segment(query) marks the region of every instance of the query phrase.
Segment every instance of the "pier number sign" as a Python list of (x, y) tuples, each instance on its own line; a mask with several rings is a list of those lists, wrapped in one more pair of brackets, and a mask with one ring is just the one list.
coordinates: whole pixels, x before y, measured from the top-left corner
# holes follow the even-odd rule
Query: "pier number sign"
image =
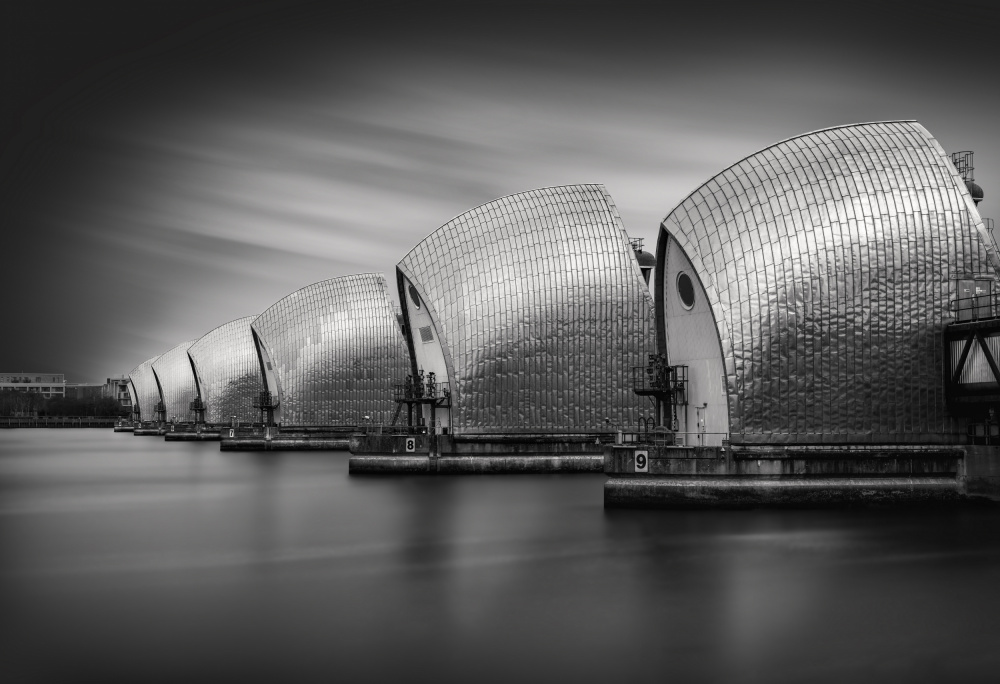
[(644, 473), (649, 472), (648, 470), (649, 464), (648, 451), (642, 450), (636, 450), (634, 456), (634, 472), (640, 473), (640, 472)]
[(411, 453), (415, 452), (416, 448), (416, 440), (412, 437), (408, 437), (405, 441), (405, 449), (407, 453)]

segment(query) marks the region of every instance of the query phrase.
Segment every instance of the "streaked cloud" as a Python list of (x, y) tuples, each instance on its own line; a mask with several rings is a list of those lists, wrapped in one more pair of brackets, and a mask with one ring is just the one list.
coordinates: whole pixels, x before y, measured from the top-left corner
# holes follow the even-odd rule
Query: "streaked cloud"
[(831, 125), (888, 118), (917, 118), (950, 149), (974, 148), (982, 186), (1000, 175), (1000, 152), (991, 105), (997, 98), (967, 66), (969, 55), (954, 55), (926, 39), (938, 30), (906, 16), (898, 28), (912, 36), (877, 42), (878, 24), (902, 15), (869, 8), (869, 26), (834, 20), (829, 31), (809, 31), (787, 16), (768, 22), (745, 9), (713, 15), (709, 33), (698, 8), (663, 14), (641, 4), (616, 12), (600, 4), (556, 5), (533, 12), (514, 4), (483, 24), (457, 5), (439, 21), (414, 9), (387, 20), (376, 4), (341, 15), (320, 5), (227, 25), (126, 65), (50, 115), (49, 125), (8, 180), (4, 223), (17, 226), (10, 249), (22, 259), (2, 275), (7, 291), (24, 291), (8, 314), (30, 323), (25, 334), (2, 342), (0, 361), (18, 367), (68, 371), (73, 380), (100, 379), (235, 318), (262, 310), (285, 294), (317, 280), (357, 272), (387, 273), (423, 237), (456, 215), (496, 197), (541, 186), (594, 181), (608, 185), (630, 233), (654, 245), (658, 222), (689, 192), (726, 166), (779, 139)]

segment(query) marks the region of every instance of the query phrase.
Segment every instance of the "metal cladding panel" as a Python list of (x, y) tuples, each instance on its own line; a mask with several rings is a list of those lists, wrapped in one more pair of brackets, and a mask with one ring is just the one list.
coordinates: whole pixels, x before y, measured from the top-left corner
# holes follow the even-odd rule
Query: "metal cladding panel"
[(197, 389), (190, 359), (186, 353), (196, 340), (192, 340), (180, 344), (160, 356), (153, 364), (153, 369), (159, 382), (165, 407), (165, 413), (167, 421), (190, 422), (195, 418), (190, 409), (190, 403), (197, 397)]
[(731, 437), (734, 442), (906, 442), (947, 440), (951, 427), (945, 404), (942, 334), (957, 279), (984, 275), (996, 277), (997, 255), (961, 178), (936, 140), (917, 122), (901, 121), (853, 125), (820, 131), (778, 143), (726, 169), (689, 196), (663, 222), (661, 229), (679, 241), (702, 281), (716, 319), (727, 376)]
[(322, 426), (351, 426), (360, 424), (366, 415), (378, 424), (392, 421), (396, 406), (394, 398), (395, 386), (403, 384), (410, 367), (409, 355), (383, 275), (377, 274), (360, 274), (323, 281), (304, 288), (279, 301), (254, 320), (252, 326), (273, 364), (279, 390), (282, 422), (287, 425)]
[(206, 422), (212, 424), (228, 423), (234, 415), (240, 422), (252, 422), (259, 419), (259, 409), (254, 408), (254, 403), (265, 388), (257, 352), (252, 338), (251, 323), (257, 317), (251, 316), (232, 321), (213, 330), (191, 345), (188, 352), (195, 369), (201, 398), (206, 408), (205, 417)]
[(608, 425), (635, 425), (641, 415), (652, 412), (649, 400), (633, 394), (630, 368), (647, 364), (647, 354), (655, 352), (653, 302), (611, 197), (602, 185), (576, 185), (536, 190), (501, 198), (456, 217), (418, 244), (398, 265), (399, 273), (413, 283), (433, 319), (449, 366), (452, 394), (451, 427), (457, 433), (534, 432), (600, 432), (615, 428)]
[(142, 363), (129, 373), (133, 395), (133, 405), (140, 414), (141, 420), (151, 421), (155, 419), (155, 406), (161, 399), (159, 390), (153, 370), (153, 363), (160, 357), (154, 357)]

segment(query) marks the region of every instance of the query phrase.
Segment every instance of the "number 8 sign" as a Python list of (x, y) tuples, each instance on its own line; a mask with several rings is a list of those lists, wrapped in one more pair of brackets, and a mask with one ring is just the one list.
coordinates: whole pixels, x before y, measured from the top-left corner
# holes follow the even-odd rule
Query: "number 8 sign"
[(415, 438), (410, 437), (405, 439), (405, 449), (407, 453), (411, 453), (415, 452), (416, 446), (416, 442)]
[(638, 473), (641, 472), (648, 472), (648, 467), (649, 463), (648, 458), (648, 451), (642, 451), (636, 450), (634, 457), (634, 472)]

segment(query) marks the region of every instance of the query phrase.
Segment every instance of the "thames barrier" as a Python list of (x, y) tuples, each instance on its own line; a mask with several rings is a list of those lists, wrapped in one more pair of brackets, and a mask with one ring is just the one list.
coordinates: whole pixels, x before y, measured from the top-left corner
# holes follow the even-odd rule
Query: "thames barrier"
[(605, 506), (766, 506), (951, 501), (999, 491), (1000, 379), (1000, 255), (992, 232), (976, 207), (985, 195), (972, 176), (972, 152), (949, 153), (915, 120), (846, 125), (789, 138), (738, 161), (696, 189), (662, 219), (654, 256), (629, 237), (608, 190), (596, 184), (543, 188), (496, 199), (445, 222), (401, 258), (395, 270), (396, 305), (382, 274), (343, 275), (300, 288), (256, 315), (237, 319), (141, 363), (129, 375), (133, 434), (176, 440), (217, 440), (226, 451), (349, 450), (351, 474), (446, 473), (605, 472)]

